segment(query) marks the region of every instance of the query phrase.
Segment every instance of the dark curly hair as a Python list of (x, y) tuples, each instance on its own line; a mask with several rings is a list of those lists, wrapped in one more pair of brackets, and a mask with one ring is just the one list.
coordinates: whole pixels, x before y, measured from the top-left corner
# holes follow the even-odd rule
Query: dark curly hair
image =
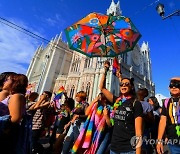
[(25, 96), (27, 86), (28, 84), (28, 80), (26, 76), (27, 75), (21, 74), (13, 74), (15, 75), (10, 75), (11, 79), (12, 77), (13, 84), (12, 82), (11, 92), (12, 94), (19, 93), (24, 94)]
[(70, 110), (74, 110), (73, 109), (75, 105), (75, 101), (71, 98), (67, 98), (64, 103), (64, 105), (70, 108)]
[(51, 98), (52, 94), (50, 91), (44, 91), (45, 94), (47, 94), (49, 99)]

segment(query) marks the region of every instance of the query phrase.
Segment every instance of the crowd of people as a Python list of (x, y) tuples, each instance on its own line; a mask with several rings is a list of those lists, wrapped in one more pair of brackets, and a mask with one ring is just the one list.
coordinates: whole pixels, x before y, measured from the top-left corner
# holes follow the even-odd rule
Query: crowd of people
[[(58, 108), (55, 102), (50, 91), (45, 91), (40, 95), (36, 92), (27, 91), (28, 80), (25, 75), (12, 72), (5, 72), (0, 74), (0, 153), (5, 154), (66, 154), (70, 153), (89, 154), (117, 154), (164, 153), (164, 145), (167, 144), (171, 153), (176, 154), (180, 153), (180, 77), (170, 79), (169, 89), (171, 97), (163, 102), (163, 106), (160, 106), (155, 96), (148, 97), (148, 89), (144, 88), (140, 88), (135, 92), (134, 79), (130, 78), (123, 78), (119, 69), (115, 73), (116, 77), (119, 78), (119, 96), (113, 95), (106, 87), (106, 75), (110, 66), (108, 62), (104, 62), (104, 72), (101, 78), (99, 85), (100, 92), (96, 98), (89, 104), (87, 101), (87, 96), (86, 92), (82, 91), (77, 92), (75, 99), (68, 97), (66, 91), (63, 92), (65, 98), (63, 103)], [(42, 138), (48, 138), (49, 147), (45, 149), (42, 144)]]

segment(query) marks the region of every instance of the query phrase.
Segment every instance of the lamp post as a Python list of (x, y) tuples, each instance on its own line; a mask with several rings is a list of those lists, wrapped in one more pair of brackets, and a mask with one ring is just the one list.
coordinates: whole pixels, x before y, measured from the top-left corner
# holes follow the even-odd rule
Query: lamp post
[(164, 5), (160, 3), (156, 6), (156, 10), (158, 13), (162, 18), (164, 20), (170, 17), (175, 16), (180, 16), (180, 10), (176, 10), (176, 11), (166, 16), (165, 15), (164, 17), (165, 13)]

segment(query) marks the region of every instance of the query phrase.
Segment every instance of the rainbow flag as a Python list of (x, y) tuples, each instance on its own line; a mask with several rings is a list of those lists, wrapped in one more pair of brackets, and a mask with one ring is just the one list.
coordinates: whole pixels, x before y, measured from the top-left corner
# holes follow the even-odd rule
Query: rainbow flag
[(52, 100), (56, 101), (60, 99), (61, 99), (62, 96), (64, 91), (65, 90), (63, 86), (61, 86), (57, 93), (55, 95), (54, 99)]
[[(96, 152), (98, 148), (100, 143), (100, 139), (105, 135), (104, 133), (104, 129), (106, 125), (106, 121), (103, 115), (103, 107), (101, 106), (98, 107), (98, 102), (96, 102), (91, 108), (87, 118), (84, 124), (84, 126), (79, 135), (72, 148), (71, 153), (77, 153), (78, 149), (81, 148), (85, 149), (87, 150), (83, 153), (86, 154), (92, 154), (96, 153)], [(97, 124), (96, 121), (96, 120), (98, 120)]]
[(113, 60), (113, 70), (112, 71), (115, 76), (116, 74), (116, 73), (119, 69), (120, 71), (120, 65), (118, 61), (118, 58), (116, 56)]

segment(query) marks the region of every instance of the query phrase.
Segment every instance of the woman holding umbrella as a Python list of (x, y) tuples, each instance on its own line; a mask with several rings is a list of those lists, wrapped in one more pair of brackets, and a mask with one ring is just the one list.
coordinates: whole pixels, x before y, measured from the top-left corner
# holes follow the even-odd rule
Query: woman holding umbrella
[(120, 70), (116, 72), (116, 76), (119, 78), (120, 82), (120, 96), (118, 97), (115, 96), (109, 91), (105, 88), (105, 82), (106, 74), (109, 68), (109, 63), (104, 63), (105, 72), (102, 76), (99, 88), (109, 101), (114, 104), (113, 107), (113, 113), (111, 119), (112, 117), (114, 121), (113, 124), (114, 126), (112, 135), (110, 151), (111, 154), (130, 153), (134, 153), (139, 154), (141, 153), (142, 135), (142, 119), (143, 111), (141, 103), (138, 101), (136, 101), (134, 85), (133, 80), (128, 78), (121, 78)]

